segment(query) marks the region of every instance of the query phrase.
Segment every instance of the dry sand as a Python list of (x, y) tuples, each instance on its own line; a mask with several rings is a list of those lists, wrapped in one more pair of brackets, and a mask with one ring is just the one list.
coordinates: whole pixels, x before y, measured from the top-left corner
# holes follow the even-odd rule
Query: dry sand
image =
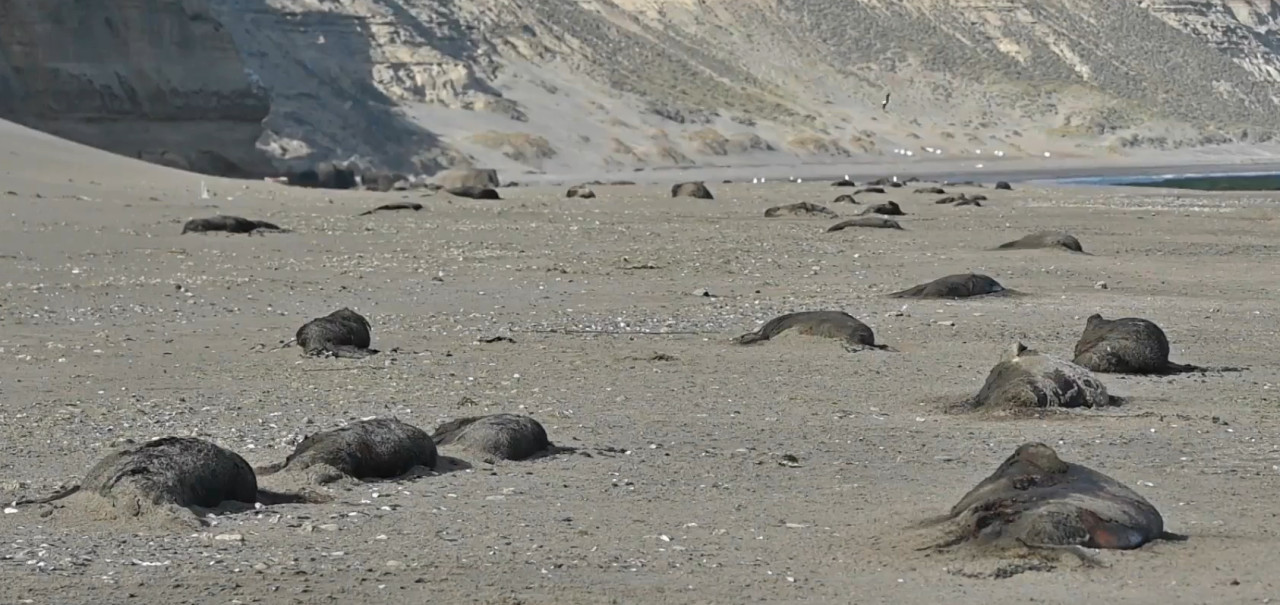
[[(952, 208), (909, 193), (862, 197), (900, 201), (905, 231), (858, 229), (826, 234), (832, 219), (763, 218), (764, 207), (800, 201), (825, 203), (841, 192), (825, 184), (711, 185), (717, 200), (669, 199), (663, 187), (596, 187), (596, 200), (562, 199), (560, 188), (510, 188), (497, 203), (437, 195), (327, 192), (209, 178), (213, 199), (200, 199), (200, 176), (162, 169), (0, 124), (0, 208), (8, 217), (0, 234), (0, 496), (8, 502), (72, 483), (121, 439), (197, 434), (238, 452), (256, 465), (279, 461), (303, 435), (361, 417), (391, 414), (429, 430), (446, 418), (492, 412), (529, 413), (545, 425), (554, 443), (582, 449), (533, 462), (485, 463), (437, 476), (334, 487), (334, 503), (278, 506), (211, 517), (205, 532), (96, 521), (67, 508), (29, 506), (0, 516), (0, 603), (300, 603), (368, 601), (418, 603), (836, 602), (1261, 603), (1280, 598), (1276, 493), (1280, 485), (1280, 379), (1276, 343), (1280, 196), (1082, 188), (992, 190), (984, 208)], [(1020, 573), (1003, 563), (926, 554), (908, 524), (945, 511), (1021, 442), (1048, 442), (1065, 458), (1108, 473), (1147, 497), (1188, 541), (1099, 554), (1110, 567), (1089, 569), (1067, 564)], [(1177, 363), (1249, 367), (1245, 372), (1151, 378), (1103, 376), (1108, 389), (1131, 400), (1117, 411), (1001, 421), (944, 414), (944, 402), (973, 394), (1011, 340), (1064, 356), (1094, 312), (1152, 318), (1168, 331)], [(785, 311), (846, 309), (899, 352), (846, 352), (837, 342), (791, 337), (743, 348), (728, 340)], [(301, 358), (296, 348), (273, 350), (305, 321), (344, 306), (370, 317), (377, 356), (358, 361)], [(970, 269), (1032, 296), (951, 303), (892, 300), (883, 294)], [(263, 236), (179, 235), (183, 220), (219, 213), (269, 220), (296, 232)], [(1073, 232), (1094, 256), (984, 249), (1050, 227)], [(354, 214), (402, 197), (426, 204), (421, 212)], [(554, 333), (565, 328), (611, 330), (622, 334)], [(476, 343), (499, 334), (516, 342)]]

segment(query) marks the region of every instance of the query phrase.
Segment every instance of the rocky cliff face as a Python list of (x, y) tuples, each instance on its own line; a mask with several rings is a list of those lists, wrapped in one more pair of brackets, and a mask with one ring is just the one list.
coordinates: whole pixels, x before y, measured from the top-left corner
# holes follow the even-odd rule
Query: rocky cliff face
[(97, 2), (67, 0), (0, 1), (0, 116), (59, 136), (129, 156), (214, 174), (255, 175), (273, 171), (268, 158), (255, 146), (270, 105), (264, 90), (254, 86), (230, 37), (201, 0), (104, 0)]
[[(242, 80), (246, 66), (272, 98), (258, 145), (282, 169), (326, 159), (358, 159), (380, 168), (427, 172), (468, 162), (511, 171), (567, 172), (706, 164), (855, 160), (875, 155), (962, 156), (1125, 153), (1132, 149), (1269, 141), (1280, 131), (1280, 7), (1275, 0), (544, 0), (208, 0), (210, 14), (196, 0), (83, 3), (41, 0), (39, 10), (0, 4), (0, 41), (15, 72), (0, 71), (0, 87), (18, 85), (16, 112), (65, 125), (94, 123), (75, 114), (196, 122), (201, 114), (240, 128), (265, 114), (265, 104)], [(51, 43), (50, 27), (85, 33), (93, 41), (61, 46)], [(159, 3), (166, 11), (143, 19), (137, 7)], [(109, 61), (84, 54), (105, 44)], [(170, 53), (137, 50), (156, 46), (177, 49)]]

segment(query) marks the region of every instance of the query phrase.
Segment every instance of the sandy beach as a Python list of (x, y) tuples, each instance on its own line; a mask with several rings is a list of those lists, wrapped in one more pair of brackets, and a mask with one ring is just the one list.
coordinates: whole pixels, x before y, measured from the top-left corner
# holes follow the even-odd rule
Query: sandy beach
[[(24, 505), (0, 516), (0, 601), (7, 603), (566, 603), (947, 602), (1268, 603), (1280, 599), (1276, 495), (1280, 485), (1280, 360), (1276, 355), (1280, 193), (1224, 193), (1085, 187), (955, 188), (990, 196), (982, 207), (950, 207), (908, 189), (859, 196), (864, 204), (893, 198), (904, 208), (903, 230), (857, 229), (825, 234), (831, 218), (764, 218), (766, 207), (806, 200), (852, 216), (828, 182), (709, 184), (716, 200), (672, 199), (665, 185), (597, 186), (595, 199), (564, 199), (561, 186), (503, 187), (501, 201), (466, 200), (443, 193), (324, 191), (203, 177), (114, 156), (5, 124), (0, 147), (0, 354), (0, 499), (44, 496), (73, 483), (121, 442), (184, 434), (208, 439), (260, 465), (282, 460), (304, 435), (364, 417), (389, 414), (428, 430), (458, 416), (500, 412), (530, 414), (545, 426), (553, 443), (578, 450), (533, 461), (485, 463), (434, 476), (338, 486), (331, 503), (275, 505), (212, 516), (202, 530), (187, 532), (88, 518), (69, 507)], [(1060, 563), (1010, 574), (1005, 562), (937, 555), (907, 526), (945, 511), (1023, 442), (1043, 441), (1068, 459), (1109, 474), (1144, 495), (1188, 541), (1097, 553), (1105, 568)], [(1120, 408), (1008, 420), (948, 413), (947, 404), (974, 394), (1002, 352), (1014, 341), (1066, 357), (1092, 313), (1151, 318), (1168, 332), (1174, 361), (1243, 371), (1147, 377), (1100, 375), (1107, 388), (1129, 400)], [(866, 322), (893, 351), (848, 352), (832, 340), (793, 336), (745, 348), (729, 341), (783, 312), (841, 309)], [(304, 322), (347, 305), (370, 318), (377, 355), (363, 360), (306, 358), (284, 344)], [(951, 273), (982, 272), (1029, 296), (958, 301), (902, 301), (884, 295)], [(269, 220), (293, 233), (180, 235), (183, 221), (217, 213)], [(996, 245), (1047, 228), (1077, 235), (1091, 256), (1051, 251), (990, 251)], [(422, 211), (353, 216), (381, 203), (422, 202)]]

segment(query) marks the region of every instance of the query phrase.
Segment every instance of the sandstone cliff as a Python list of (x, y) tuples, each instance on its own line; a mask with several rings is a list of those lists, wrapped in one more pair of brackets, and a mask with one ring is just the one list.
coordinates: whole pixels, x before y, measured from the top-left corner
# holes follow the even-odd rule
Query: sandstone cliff
[(201, 0), (116, 0), (93, 2), (69, 0), (0, 1), (0, 117), (100, 148), (177, 167), (219, 174), (259, 175), (273, 170), (268, 158), (255, 147), (270, 105), (264, 90), (253, 86), (232, 40)]
[[(110, 125), (211, 120), (247, 137), (249, 124), (265, 116), (257, 144), (281, 168), (349, 158), (396, 171), (426, 171), (472, 163), (513, 171), (563, 172), (695, 165), (848, 161), (894, 154), (956, 156), (1094, 155), (1228, 143), (1269, 142), (1280, 129), (1280, 0), (218, 0), (158, 1), (166, 10), (145, 19), (137, 14), (142, 2), (106, 0), (98, 7), (62, 0), (40, 0), (41, 10), (0, 5), (0, 43), (15, 71), (0, 65), (0, 88), (18, 82), (18, 107), (0, 110), (35, 117), (65, 131), (112, 141), (129, 129)], [(47, 42), (58, 27), (87, 32), (65, 48)], [(270, 94), (270, 112), (244, 81), (245, 67)], [(137, 50), (159, 46), (176, 49), (171, 53)], [(142, 35), (148, 44), (119, 42)]]

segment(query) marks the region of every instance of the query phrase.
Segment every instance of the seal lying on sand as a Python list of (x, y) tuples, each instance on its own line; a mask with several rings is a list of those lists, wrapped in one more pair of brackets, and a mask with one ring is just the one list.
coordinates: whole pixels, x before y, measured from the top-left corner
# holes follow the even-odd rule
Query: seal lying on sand
[(994, 249), (1023, 249), (1056, 248), (1065, 249), (1070, 251), (1083, 253), (1083, 248), (1078, 239), (1068, 233), (1059, 231), (1042, 231), (1027, 235), (1019, 239), (999, 245)]
[(450, 194), (459, 197), (482, 200), (500, 200), (501, 198), (498, 192), (494, 188), (469, 185), (444, 189)]
[(1130, 374), (1171, 374), (1201, 370), (1197, 366), (1176, 364), (1169, 361), (1170, 346), (1166, 335), (1157, 324), (1143, 318), (1122, 318), (1111, 320), (1104, 319), (1099, 313), (1087, 318), (1085, 330), (1074, 348), (1074, 363), (1096, 372)]
[(946, 524), (945, 540), (925, 548), (939, 549), (968, 544), (995, 554), (1004, 551), (1073, 552), (1088, 561), (1094, 560), (1080, 548), (1134, 549), (1157, 539), (1183, 541), (1186, 537), (1166, 532), (1163, 519), (1157, 509), (1140, 495), (1111, 477), (1081, 465), (1062, 461), (1054, 450), (1043, 443), (1029, 442), (1021, 445), (991, 474), (965, 495), (946, 515), (925, 521), (922, 526)]
[(878, 214), (892, 216), (901, 216), (906, 215), (895, 201), (889, 201), (884, 203), (871, 206), (859, 212), (859, 215)]
[(276, 225), (266, 221), (246, 219), (242, 217), (226, 215), (218, 215), (213, 217), (193, 219), (186, 222), (181, 233), (199, 233), (219, 231), (233, 233), (249, 233), (259, 230), (288, 231)]
[(1011, 184), (1006, 181), (999, 181), (994, 184), (994, 189), (999, 190), (1013, 190)]
[(370, 210), (358, 214), (357, 216), (366, 216), (381, 211), (410, 210), (419, 211), (423, 208), (422, 204), (414, 202), (396, 202), (382, 205)]
[(588, 186), (584, 184), (580, 184), (571, 187), (566, 191), (565, 198), (577, 198), (590, 199), (596, 197), (596, 193)]
[(857, 185), (854, 181), (846, 179), (842, 179), (832, 183), (831, 185), (837, 187), (853, 187)]
[(494, 459), (511, 460), (523, 460), (549, 450), (552, 446), (542, 425), (529, 416), (509, 414), (495, 414), (493, 415), (461, 418), (441, 424), (432, 435), (436, 445), (442, 447), (452, 446)]
[(193, 507), (214, 508), (225, 502), (256, 503), (300, 502), (302, 498), (259, 491), (255, 473), (248, 463), (238, 454), (203, 440), (189, 437), (164, 437), (122, 449), (107, 455), (90, 469), (79, 485), (47, 498), (24, 501), (18, 504), (48, 503), (82, 492), (105, 499), (112, 513), (126, 517), (136, 517), (155, 512), (166, 513), (190, 523), (199, 523), (199, 518), (184, 508)]
[(379, 352), (369, 348), (371, 343), (370, 324), (367, 319), (350, 309), (345, 307), (328, 315), (308, 321), (296, 333), (296, 341), (305, 354), (313, 356), (329, 355), (341, 358), (364, 358)]
[(831, 203), (840, 203), (859, 204), (855, 198), (851, 195), (847, 194), (843, 194), (836, 197)]
[(876, 345), (872, 328), (843, 311), (823, 310), (796, 312), (785, 314), (772, 319), (753, 332), (744, 334), (734, 339), (735, 343), (745, 345), (767, 341), (790, 329), (799, 334), (842, 340), (847, 350), (862, 350), (867, 348), (886, 349), (885, 345)]
[(858, 195), (866, 193), (874, 193), (883, 194), (887, 192), (883, 187), (875, 186), (872, 187), (866, 187), (859, 189), (854, 192), (854, 195)]
[(355, 422), (343, 427), (308, 435), (283, 462), (258, 469), (263, 476), (282, 471), (310, 471), (317, 483), (329, 483), (348, 477), (359, 479), (383, 479), (401, 476), (416, 467), (434, 467), (437, 459), (437, 451), (434, 440), (423, 430), (394, 418), (376, 418)]
[(836, 218), (837, 214), (824, 206), (807, 202), (799, 202), (785, 205), (770, 207), (764, 211), (764, 217), (777, 217), (784, 214), (797, 215), (821, 215)]
[(940, 187), (934, 186), (932, 187), (923, 187), (915, 189), (913, 193), (920, 194), (945, 194), (946, 190)]
[(1121, 404), (1122, 400), (1109, 394), (1106, 387), (1088, 369), (1068, 361), (1029, 349), (1021, 343), (1015, 343), (991, 370), (978, 394), (967, 402), (967, 408), (1004, 412), (1026, 409), (1061, 408), (1095, 408)]
[(712, 194), (702, 181), (695, 182), (686, 182), (673, 185), (671, 189), (671, 197), (690, 197), (707, 200), (714, 199)]
[(950, 275), (888, 295), (894, 298), (963, 298), (994, 295), (1015, 295), (1020, 293), (1007, 289), (994, 279), (983, 274), (970, 273)]
[(843, 230), (847, 228), (856, 227), (881, 228), (896, 229), (902, 230), (903, 228), (897, 221), (881, 216), (869, 216), (845, 220), (836, 224), (827, 229), (827, 232), (834, 232)]

